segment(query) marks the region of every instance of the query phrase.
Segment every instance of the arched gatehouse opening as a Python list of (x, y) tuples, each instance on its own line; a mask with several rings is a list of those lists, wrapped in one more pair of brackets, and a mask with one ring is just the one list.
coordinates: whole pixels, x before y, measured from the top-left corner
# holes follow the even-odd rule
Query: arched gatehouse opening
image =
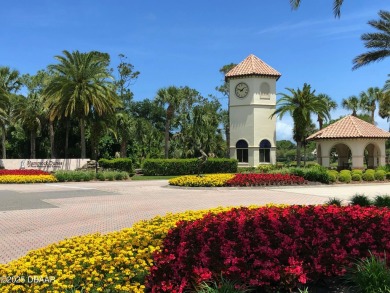
[(380, 149), (374, 144), (372, 143), (370, 143), (365, 147), (364, 152), (364, 163), (367, 169), (373, 169), (379, 166), (380, 153)]
[(352, 163), (352, 154), (351, 150), (348, 146), (348, 145), (342, 143), (338, 143), (332, 148), (329, 155), (330, 159), (330, 166), (333, 167), (337, 167), (337, 170), (350, 169), (351, 169)]
[(248, 143), (244, 140), (238, 140), (236, 144), (236, 153), (237, 159), (239, 163), (248, 163)]
[(271, 143), (266, 139), (264, 139), (260, 142), (259, 147), (259, 162), (262, 163), (270, 163), (271, 161), (270, 155), (271, 151)]

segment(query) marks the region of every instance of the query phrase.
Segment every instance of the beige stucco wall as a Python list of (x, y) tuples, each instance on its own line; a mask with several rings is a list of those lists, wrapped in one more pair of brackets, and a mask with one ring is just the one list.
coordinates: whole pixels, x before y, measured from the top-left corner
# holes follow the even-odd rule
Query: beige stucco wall
[[(259, 163), (259, 145), (262, 139), (266, 139), (270, 141), (271, 145), (270, 159), (272, 164), (276, 164), (276, 117), (270, 118), (271, 114), (275, 111), (276, 103), (276, 78), (252, 77), (246, 77), (244, 78), (238, 78), (230, 79), (230, 140), (230, 158), (237, 158), (236, 151), (236, 145), (237, 141), (242, 139), (248, 142), (248, 166), (257, 166)], [(245, 82), (249, 87), (249, 93), (245, 98), (241, 99), (235, 96), (235, 86), (241, 82)], [(270, 92), (261, 92), (266, 88)]]
[[(337, 140), (320, 140), (316, 141), (317, 147), (317, 161), (325, 167), (330, 167), (330, 152), (332, 148), (338, 144), (344, 144), (350, 148), (352, 155), (352, 168), (364, 168), (364, 151), (368, 145), (368, 150), (372, 151), (373, 156), (369, 156), (369, 164), (373, 164), (371, 166), (375, 167), (379, 165), (385, 165), (385, 156), (386, 154), (385, 149), (385, 145), (386, 139), (341, 139)], [(343, 151), (345, 149), (341, 148), (341, 157), (344, 157)], [(320, 145), (321, 151), (319, 152), (319, 147)], [(339, 159), (339, 163), (343, 160)], [(370, 145), (374, 146), (376, 147), (370, 147)], [(321, 158), (319, 154), (321, 152)]]

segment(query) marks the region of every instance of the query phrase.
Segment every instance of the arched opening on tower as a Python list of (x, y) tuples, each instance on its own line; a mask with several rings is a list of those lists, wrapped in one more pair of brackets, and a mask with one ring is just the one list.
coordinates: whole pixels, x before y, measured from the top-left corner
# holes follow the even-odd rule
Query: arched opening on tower
[(239, 163), (248, 163), (248, 143), (244, 140), (239, 140), (238, 142), (237, 140), (236, 147), (237, 159)]
[(270, 157), (271, 149), (271, 143), (266, 139), (264, 139), (260, 142), (259, 147), (259, 162), (262, 163), (270, 163), (271, 161), (271, 155)]

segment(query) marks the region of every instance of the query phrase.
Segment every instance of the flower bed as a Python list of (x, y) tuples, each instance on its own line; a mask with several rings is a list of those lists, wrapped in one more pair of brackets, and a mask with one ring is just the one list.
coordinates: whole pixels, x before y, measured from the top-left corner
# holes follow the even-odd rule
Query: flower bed
[(169, 232), (163, 243), (163, 250), (156, 253), (147, 286), (153, 292), (185, 292), (193, 290), (203, 281), (215, 280), (221, 277), (239, 282), (243, 285), (274, 292), (293, 289), (298, 285), (316, 281), (322, 278), (344, 275), (352, 260), (368, 256), (369, 250), (374, 254), (382, 257), (390, 252), (390, 209), (383, 208), (350, 206), (346, 207), (326, 206), (292, 206), (285, 208), (270, 207), (249, 210), (245, 208), (231, 210), (217, 215), (207, 215), (203, 218), (192, 222), (182, 222)]
[(285, 174), (237, 174), (231, 179), (226, 182), (226, 186), (256, 186), (279, 185), (289, 185), (304, 184), (306, 180), (302, 177), (293, 175)]
[(8, 284), (0, 282), (0, 292), (4, 293), (11, 292), (67, 292), (79, 292), (73, 290), (77, 289), (81, 292), (130, 292), (139, 293), (144, 292), (144, 282), (150, 268), (153, 264), (153, 252), (161, 250), (162, 242), (168, 231), (179, 221), (189, 221), (201, 218), (208, 213), (218, 213), (229, 210), (229, 208), (216, 208), (211, 210), (191, 211), (175, 214), (168, 214), (163, 217), (159, 216), (147, 221), (138, 222), (131, 228), (103, 235), (96, 234), (71, 238), (38, 250), (31, 251), (25, 256), (4, 265), (0, 264), (0, 276), (22, 276), (26, 281), (28, 276), (35, 275), (46, 277), (51, 276), (55, 277), (55, 282), (49, 283)]
[(193, 175), (183, 176), (177, 177), (169, 180), (169, 184), (178, 186), (199, 187), (210, 187), (233, 186), (257, 186), (280, 185), (287, 185), (306, 184), (305, 178), (298, 176), (286, 174), (266, 174), (250, 173), (248, 174), (216, 174), (200, 176)]
[(227, 181), (235, 176), (234, 174), (213, 174), (209, 175), (205, 175), (199, 176), (193, 175), (181, 176), (174, 178), (170, 179), (169, 182), (170, 185), (180, 186), (197, 187), (218, 187), (225, 186)]
[(42, 183), (57, 182), (56, 178), (52, 175), (1, 175), (0, 178), (0, 183), (4, 184), (7, 183)]
[(2, 169), (4, 170), (0, 170), (0, 176), (5, 175), (51, 175), (49, 174), (51, 173), (40, 170), (33, 169), (29, 170), (23, 169), (18, 169), (12, 170)]
[(39, 170), (26, 170), (22, 169), (24, 170), (0, 170), (0, 183), (40, 183), (57, 182), (57, 180), (54, 176), (47, 172)]

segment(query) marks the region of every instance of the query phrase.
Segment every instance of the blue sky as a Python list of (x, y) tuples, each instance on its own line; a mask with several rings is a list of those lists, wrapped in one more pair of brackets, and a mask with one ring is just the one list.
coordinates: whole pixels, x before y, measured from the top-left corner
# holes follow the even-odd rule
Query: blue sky
[[(114, 67), (118, 62), (118, 54), (123, 53), (141, 74), (138, 80), (132, 87), (136, 100), (147, 98), (153, 99), (158, 89), (169, 85), (188, 86), (196, 89), (204, 96), (211, 94), (219, 98), (225, 108), (228, 102), (214, 88), (222, 83), (223, 77), (219, 72), (220, 67), (231, 62), (238, 63), (250, 54), (254, 54), (283, 74), (277, 83), (277, 92), (286, 92), (285, 87), (297, 88), (308, 82), (317, 93), (326, 93), (338, 102), (351, 95), (356, 95), (372, 86), (382, 87), (388, 78), (390, 59), (352, 71), (352, 58), (366, 51), (360, 38), (361, 34), (373, 30), (366, 22), (378, 18), (378, 10), (390, 10), (390, 2), (386, 0), (346, 0), (342, 8), (341, 19), (334, 19), (332, 11), (333, 0), (321, 1), (303, 1), (300, 9), (292, 12), (288, 0), (264, 1), (260, 0), (222, 1), (218, 0), (178, 1), (149, 1), (55, 0), (34, 0), (3, 1), (0, 13), (0, 65), (13, 67), (23, 73), (33, 74), (56, 62), (53, 57), (65, 50), (89, 51), (94, 50), (110, 53)], [(291, 138), (291, 118), (287, 116), (282, 121), (278, 121), (277, 139)], [(348, 113), (340, 107), (332, 113), (332, 119)], [(388, 130), (388, 122), (377, 117), (378, 126)]]

